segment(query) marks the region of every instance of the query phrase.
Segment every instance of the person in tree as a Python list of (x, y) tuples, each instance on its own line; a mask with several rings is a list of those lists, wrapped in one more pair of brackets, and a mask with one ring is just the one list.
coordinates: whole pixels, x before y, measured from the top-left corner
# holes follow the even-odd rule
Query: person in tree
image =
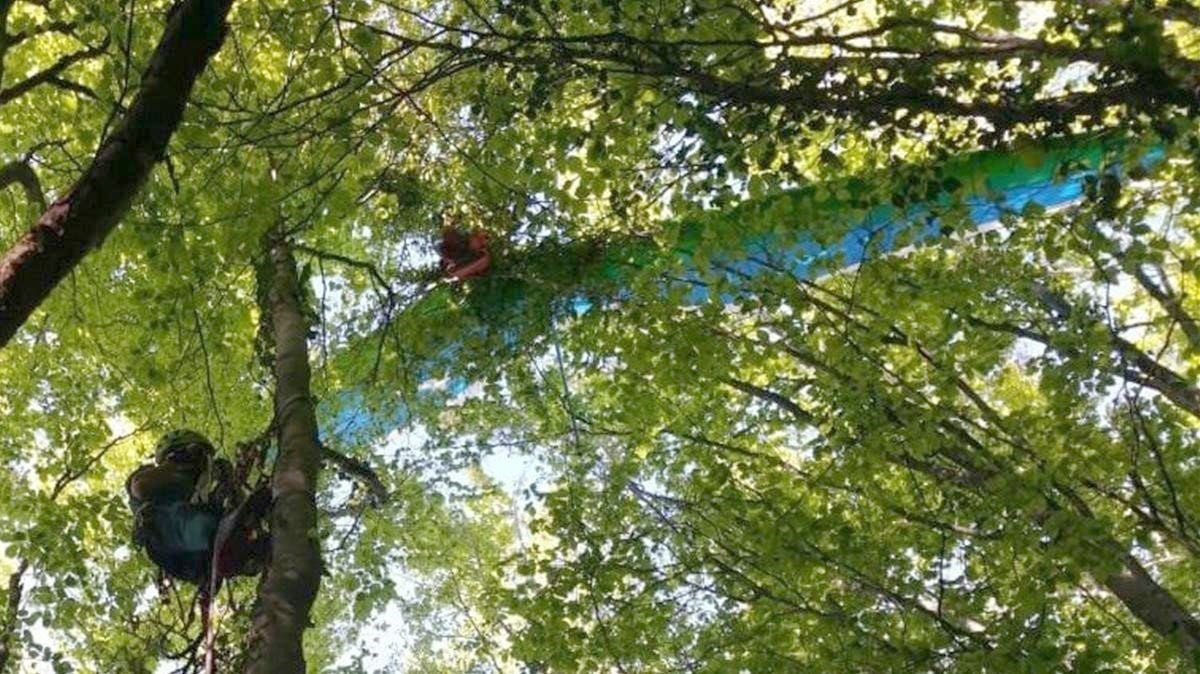
[(269, 503), (270, 495), (265, 489), (258, 490), (235, 508), (239, 493), (229, 461), (214, 457), (215, 449), (206, 437), (192, 430), (175, 430), (164, 435), (157, 444), (154, 463), (140, 466), (126, 480), (126, 489), (134, 519), (134, 540), (166, 576), (205, 587), (214, 561), (213, 549), (222, 518), (229, 514), (234, 527), (215, 560), (218, 576), (255, 575), (265, 560), (268, 548), (266, 538), (258, 532), (259, 522)]
[(448, 226), (443, 229), (438, 249), (442, 271), (445, 275), (455, 280), (462, 281), (468, 278), (482, 276), (487, 272), (491, 264), (491, 257), (488, 248), (489, 237), (485, 231), (475, 230), (468, 234), (453, 226)]

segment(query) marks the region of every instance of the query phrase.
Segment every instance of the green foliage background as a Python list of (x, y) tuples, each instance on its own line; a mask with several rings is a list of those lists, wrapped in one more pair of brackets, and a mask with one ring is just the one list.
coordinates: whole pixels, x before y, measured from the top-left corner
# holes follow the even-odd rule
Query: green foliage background
[[(1200, 464), (1197, 460), (1197, 274), (1199, 8), (1185, 0), (1116, 2), (869, 1), (828, 3), (571, 0), (473, 2), (255, 0), (235, 4), (228, 41), (202, 79), (169, 154), (117, 232), (64, 282), (0, 355), (1, 571), (27, 566), (9, 630), (10, 671), (169, 672), (198, 630), (187, 593), (156, 589), (149, 564), (130, 545), (123, 477), (147, 456), (157, 434), (180, 425), (201, 429), (229, 452), (270, 424), (272, 380), (259, 361), (255, 274), (262, 232), (282, 222), (295, 234), (312, 297), (314, 382), (326, 444), (375, 468), (391, 496), (381, 505), (352, 477), (326, 470), (321, 535), (327, 571), (307, 647), (312, 672), (925, 672), (1189, 672), (1195, 649), (1142, 623), (1104, 585), (1130, 554), (1188, 611), (1200, 608)], [(1048, 139), (1105, 132), (1129, 139), (1112, 163), (1161, 147), (1163, 161), (1095, 185), (1078, 208), (1006, 216), (1000, 228), (811, 279), (778, 270), (735, 285), (719, 264), (750, 232), (838, 241), (849, 225), (775, 196), (803, 186), (834, 202), (848, 177), (870, 177), (858, 208), (919, 200), (922, 168), (982, 147), (1032, 154)], [(170, 3), (0, 0), (6, 27), (0, 88), (0, 161), (27, 161), (50, 200), (68, 187), (135, 89)], [(434, 282), (434, 240), (443, 225), (487, 229), (497, 245), (494, 276), (451, 289)], [(222, 663), (237, 667), (254, 581), (235, 582), (220, 615)], [(633, 242), (644, 254), (619, 282), (583, 273), (576, 261)], [(39, 211), (17, 184), (0, 191), (0, 234), (13, 241)], [(713, 300), (696, 305), (672, 250), (691, 221), (705, 224), (690, 253)], [(20, 96), (3, 93), (86, 48), (96, 47)], [(961, 203), (939, 213), (948, 231), (966, 230)], [(588, 295), (597, 308), (579, 316), (563, 308), (573, 296)]]

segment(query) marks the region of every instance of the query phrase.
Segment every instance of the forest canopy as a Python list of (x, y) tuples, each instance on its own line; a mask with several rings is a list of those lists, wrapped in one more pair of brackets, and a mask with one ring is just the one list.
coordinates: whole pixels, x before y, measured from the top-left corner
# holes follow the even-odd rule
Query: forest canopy
[[(0, 461), (0, 674), (7, 672), (431, 672), (1189, 672), (1200, 667), (1200, 11), (1194, 0), (381, 0), (0, 0)], [(248, 489), (270, 490), (270, 553), (258, 577), (229, 577), (204, 612), (197, 586), (162, 579), (135, 538), (125, 480), (175, 428), (201, 432)]]

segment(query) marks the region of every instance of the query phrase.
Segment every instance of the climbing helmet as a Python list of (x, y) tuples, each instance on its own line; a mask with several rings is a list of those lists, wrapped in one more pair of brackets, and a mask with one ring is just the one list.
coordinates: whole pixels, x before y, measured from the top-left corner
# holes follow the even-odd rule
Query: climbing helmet
[(183, 463), (199, 463), (207, 459), (215, 451), (212, 443), (203, 435), (195, 431), (187, 429), (178, 429), (169, 432), (162, 436), (156, 445), (155, 458), (158, 463), (164, 463), (168, 460)]

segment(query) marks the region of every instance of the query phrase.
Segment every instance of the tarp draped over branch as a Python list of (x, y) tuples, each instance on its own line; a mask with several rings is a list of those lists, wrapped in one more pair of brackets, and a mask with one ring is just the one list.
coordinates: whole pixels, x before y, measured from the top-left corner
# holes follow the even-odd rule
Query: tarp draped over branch
[(171, 12), (166, 29), (143, 75), (141, 88), (119, 127), (103, 142), (90, 165), (67, 194), (52, 204), (26, 233), (0, 259), (0, 346), (4, 345), (63, 277), (91, 250), (99, 246), (124, 215), (156, 162), (162, 159), (171, 136), (179, 124), (192, 89), (211, 57), (220, 49), (227, 28), (226, 18), (233, 0), (186, 0)]

